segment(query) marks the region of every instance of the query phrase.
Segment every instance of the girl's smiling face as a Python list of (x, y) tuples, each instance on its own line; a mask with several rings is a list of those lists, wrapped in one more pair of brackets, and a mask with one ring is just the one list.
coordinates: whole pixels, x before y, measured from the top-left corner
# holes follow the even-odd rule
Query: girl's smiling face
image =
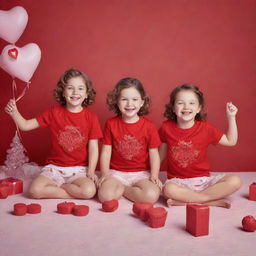
[(63, 96), (65, 97), (66, 101), (66, 107), (69, 111), (74, 112), (79, 112), (81, 111), (83, 107), (82, 106), (83, 101), (87, 98), (87, 89), (84, 81), (82, 77), (78, 76), (79, 77), (74, 77), (69, 79), (64, 89)]
[(197, 95), (192, 91), (190, 90), (181, 90), (181, 91), (177, 93), (176, 98), (174, 104), (173, 112), (176, 114), (177, 118), (177, 122), (178, 126), (186, 128), (191, 128), (194, 124), (196, 115), (200, 112), (201, 108)]
[(125, 122), (132, 123), (136, 122), (139, 118), (138, 113), (141, 107), (143, 106), (144, 102), (142, 99), (139, 91), (133, 87), (129, 87), (122, 90), (118, 98), (118, 107), (122, 115), (122, 117)]

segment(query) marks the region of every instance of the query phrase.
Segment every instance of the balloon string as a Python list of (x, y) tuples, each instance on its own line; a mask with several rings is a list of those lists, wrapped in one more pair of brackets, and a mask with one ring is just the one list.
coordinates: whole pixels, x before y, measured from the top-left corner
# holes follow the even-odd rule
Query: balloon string
[[(12, 87), (13, 95), (13, 99), (16, 101), (14, 102), (18, 102), (18, 100), (19, 100), (24, 96), (26, 92), (29, 88), (29, 83), (31, 82), (27, 82), (26, 86), (23, 90), (21, 94), (17, 99), (17, 100), (15, 99), (16, 97), (15, 95), (17, 91), (17, 87), (16, 82), (14, 77), (13, 76)], [(16, 122), (14, 120), (16, 127), (16, 133), (15, 133), (19, 138), (22, 143), (22, 136), (21, 138), (20, 130)], [(24, 150), (25, 152), (27, 151), (24, 146)]]
[(16, 100), (17, 103), (25, 94), (29, 88), (29, 86), (30, 82), (27, 82), (25, 87), (22, 92), (18, 97)]

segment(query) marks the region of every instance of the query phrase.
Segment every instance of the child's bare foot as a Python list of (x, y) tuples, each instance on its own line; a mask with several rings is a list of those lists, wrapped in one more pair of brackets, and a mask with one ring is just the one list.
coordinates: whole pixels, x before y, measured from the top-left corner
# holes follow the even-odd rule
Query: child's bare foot
[(166, 202), (168, 207), (175, 206), (182, 206), (186, 205), (186, 203), (179, 201), (177, 201), (173, 199), (167, 199), (167, 201)]
[(226, 208), (228, 209), (231, 208), (231, 202), (229, 200), (225, 199), (220, 199), (218, 200), (210, 201), (203, 203), (204, 205), (215, 206)]

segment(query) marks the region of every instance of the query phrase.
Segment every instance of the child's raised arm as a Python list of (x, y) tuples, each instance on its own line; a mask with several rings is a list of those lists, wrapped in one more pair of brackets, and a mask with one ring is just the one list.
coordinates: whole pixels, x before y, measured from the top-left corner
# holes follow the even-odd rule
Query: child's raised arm
[(236, 145), (238, 137), (238, 133), (236, 121), (236, 115), (238, 111), (237, 107), (230, 102), (228, 102), (226, 106), (226, 112), (228, 123), (228, 128), (227, 133), (223, 135), (219, 142), (219, 144), (226, 146), (232, 146)]
[(5, 108), (5, 112), (10, 115), (17, 125), (22, 131), (27, 131), (35, 129), (39, 127), (39, 125), (36, 119), (35, 118), (28, 120), (24, 119), (22, 115), (19, 112), (17, 108), (16, 103), (14, 99), (10, 99), (8, 103)]

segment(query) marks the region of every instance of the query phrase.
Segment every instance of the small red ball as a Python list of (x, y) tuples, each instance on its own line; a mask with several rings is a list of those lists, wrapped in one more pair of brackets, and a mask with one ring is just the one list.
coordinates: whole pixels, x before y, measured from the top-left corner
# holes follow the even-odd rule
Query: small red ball
[(253, 216), (249, 215), (250, 216), (245, 216), (242, 220), (242, 225), (244, 230), (250, 232), (254, 232), (256, 229), (256, 220)]

